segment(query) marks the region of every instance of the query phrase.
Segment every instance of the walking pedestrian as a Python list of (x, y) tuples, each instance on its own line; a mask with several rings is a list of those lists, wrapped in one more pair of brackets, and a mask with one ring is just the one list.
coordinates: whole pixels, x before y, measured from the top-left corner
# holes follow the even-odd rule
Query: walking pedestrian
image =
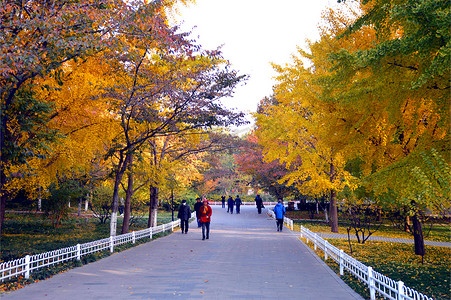
[(199, 210), (200, 212), (200, 216), (202, 227), (202, 240), (209, 239), (210, 231), (210, 226), (212, 211), (211, 207), (208, 205), (208, 201), (204, 198), (203, 205)]
[(221, 196), (222, 208), (225, 208), (225, 202), (226, 198), (225, 195), (223, 195)]
[(199, 210), (202, 206), (203, 205), (200, 198), (199, 197), (195, 200), (197, 201), (194, 206), (194, 209), (196, 213), (196, 217), (198, 226), (199, 229), (201, 227), (200, 214)]
[(178, 217), (181, 221), (181, 225), (182, 235), (183, 233), (187, 234), (189, 226), (189, 220), (191, 217), (191, 211), (190, 206), (186, 204), (186, 200), (183, 200), (179, 208), (178, 213)]
[(230, 196), (229, 195), (228, 202), (228, 211), (226, 212), (231, 212), (229, 213), (233, 214), (234, 202), (233, 198)]
[(260, 196), (258, 193), (255, 199), (255, 202), (258, 210), (258, 214), (262, 214), (261, 213), (263, 207), (264, 209), (263, 200)]
[(284, 218), (286, 211), (285, 207), (284, 207), (282, 199), (279, 199), (278, 202), (274, 208), (275, 218), (276, 216), (277, 231), (282, 231)]
[(240, 207), (242, 203), (241, 199), (240, 199), (239, 195), (237, 195), (235, 200), (236, 212), (238, 214), (240, 214)]

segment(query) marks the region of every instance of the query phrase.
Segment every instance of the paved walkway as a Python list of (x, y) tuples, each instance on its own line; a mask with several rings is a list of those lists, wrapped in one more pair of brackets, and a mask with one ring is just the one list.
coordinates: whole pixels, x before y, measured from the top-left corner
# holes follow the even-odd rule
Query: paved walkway
[(363, 299), (352, 290), (313, 253), (309, 248), (299, 241), (298, 236), (285, 228), (284, 232), (277, 232), (274, 220), (264, 214), (258, 215), (254, 207), (243, 207), (240, 215), (226, 213), (219, 205), (213, 208), (211, 238), (202, 242), (200, 229), (192, 222), (190, 232), (185, 235), (178, 231), (166, 237), (124, 251), (98, 261), (55, 276), (47, 280), (32, 284), (12, 293), (0, 295), (0, 299), (61, 299), (65, 300), (76, 299), (257, 299), (335, 299)]

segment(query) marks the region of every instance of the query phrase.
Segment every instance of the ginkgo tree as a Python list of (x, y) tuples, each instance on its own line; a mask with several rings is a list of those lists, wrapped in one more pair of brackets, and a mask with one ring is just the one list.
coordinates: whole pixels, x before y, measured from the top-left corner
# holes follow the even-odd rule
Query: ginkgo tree
[[(127, 11), (130, 7), (124, 1), (106, 0), (101, 2), (92, 0), (82, 2), (66, 1), (49, 2), (45, 1), (2, 1), (2, 9), (0, 13), (0, 38), (2, 42), (0, 46), (1, 57), (0, 62), (0, 114), (1, 118), (0, 131), (0, 192), (1, 196), (0, 211), (0, 231), (3, 220), (6, 202), (10, 194), (6, 186), (9, 179), (5, 172), (14, 165), (21, 164), (34, 157), (43, 157), (48, 149), (48, 143), (52, 142), (54, 135), (45, 133), (44, 126), (38, 122), (27, 139), (29, 143), (26, 147), (19, 147), (12, 140), (18, 129), (16, 109), (26, 93), (28, 98), (27, 102), (32, 102), (29, 93), (37, 83), (36, 78), (51, 76), (59, 80), (61, 66), (65, 63), (74, 59), (91, 55), (105, 48), (103, 41), (121, 26)], [(37, 102), (33, 109), (25, 104), (22, 108), (22, 113), (27, 109), (32, 113), (39, 113), (36, 109), (40, 107), (42, 113), (44, 103)]]
[[(279, 74), (274, 96), (276, 100), (265, 112), (257, 115), (257, 132), (267, 160), (282, 159), (291, 172), (284, 179), (311, 192), (327, 188), (337, 191), (358, 186), (364, 187), (373, 198), (360, 200), (376, 202), (378, 206), (407, 208), (414, 220), (415, 253), (424, 255), (424, 247), (419, 216), (427, 210), (439, 213), (450, 210), (449, 185), (449, 66), (439, 64), (447, 59), (446, 45), (450, 40), (443, 22), (449, 12), (449, 5), (442, 1), (413, 1), (411, 6), (405, 5), (407, 1), (363, 1), (360, 10), (330, 10), (322, 17), (325, 22), (320, 40), (309, 45), (308, 53), (301, 50), (291, 66), (275, 67)], [(346, 164), (357, 159), (362, 162), (360, 178), (353, 178), (347, 171)], [(432, 44), (416, 52), (415, 43), (421, 44), (427, 41)], [(431, 22), (424, 22), (424, 16), (431, 18)], [(307, 68), (304, 61), (310, 61)], [(342, 198), (343, 203), (350, 199)]]
[[(370, 47), (353, 51), (344, 50), (332, 53), (334, 68), (337, 72), (328, 79), (336, 85), (330, 89), (332, 96), (347, 97), (350, 104), (360, 108), (362, 118), (352, 124), (366, 146), (360, 149), (360, 157), (366, 162), (366, 178), (362, 183), (381, 197), (382, 204), (405, 210), (412, 218), (416, 254), (424, 255), (425, 251), (420, 216), (426, 212), (443, 213), (450, 209), (449, 187), (450, 177), (449, 89), (450, 61), (449, 44), (450, 40), (449, 23), (450, 1), (361, 1), (367, 5), (362, 15), (338, 36), (345, 40), (352, 34), (362, 32), (369, 28), (374, 28), (376, 34)], [(361, 126), (373, 123), (374, 130), (367, 130)]]
[[(207, 130), (214, 126), (238, 125), (244, 121), (242, 113), (227, 109), (218, 101), (223, 97), (231, 95), (235, 86), (244, 80), (245, 76), (239, 75), (223, 60), (219, 51), (206, 51), (201, 49), (186, 38), (184, 34), (177, 34), (175, 28), (170, 28), (166, 23), (164, 17), (164, 7), (143, 4), (136, 12), (138, 18), (143, 21), (134, 23), (133, 35), (125, 35), (121, 38), (122, 48), (120, 52), (113, 50), (106, 54), (115, 69), (113, 81), (103, 87), (105, 92), (103, 96), (111, 105), (112, 112), (120, 122), (121, 129), (117, 134), (109, 151), (109, 155), (116, 157), (114, 168), (115, 180), (110, 235), (116, 235), (116, 220), (119, 196), (119, 186), (134, 154), (144, 148), (150, 140), (165, 136), (186, 134), (196, 129)], [(151, 188), (151, 207), (154, 207), (157, 193), (157, 188)]]
[(344, 47), (354, 49), (360, 46), (362, 39), (353, 38), (346, 41), (334, 39), (335, 31), (343, 30), (343, 25), (353, 16), (344, 15), (329, 11), (329, 29), (325, 29), (319, 42), (310, 44), (310, 54), (300, 49), (297, 56), (293, 56), (293, 63), (284, 67), (275, 65), (275, 70), (280, 74), (275, 78), (279, 82), (274, 88), (274, 95), (275, 101), (268, 102), (261, 113), (257, 114), (256, 133), (260, 144), (264, 147), (263, 151), (266, 161), (272, 161), (277, 160), (287, 168), (288, 172), (281, 181), (285, 181), (289, 185), (295, 185), (301, 194), (317, 196), (329, 195), (329, 207), (330, 223), (332, 232), (338, 232), (338, 203), (337, 194), (347, 187), (353, 187), (355, 178), (345, 169), (348, 157), (356, 152), (352, 145), (352, 140), (356, 140), (356, 135), (349, 131), (349, 120), (356, 117), (353, 107), (343, 105), (336, 99), (325, 98), (327, 87), (324, 76), (329, 74), (332, 65), (328, 57), (329, 53)]

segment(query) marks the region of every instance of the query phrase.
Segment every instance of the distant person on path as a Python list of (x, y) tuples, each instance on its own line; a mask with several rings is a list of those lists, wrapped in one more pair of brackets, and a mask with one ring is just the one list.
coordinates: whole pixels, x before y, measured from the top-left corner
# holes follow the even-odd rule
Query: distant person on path
[(222, 208), (225, 208), (225, 202), (226, 198), (224, 194), (222, 197), (221, 195)]
[(260, 196), (258, 193), (255, 199), (255, 202), (258, 210), (258, 214), (262, 214), (261, 213), (263, 207), (264, 209), (263, 200)]
[(189, 226), (189, 220), (191, 217), (191, 211), (190, 206), (186, 204), (186, 200), (183, 200), (182, 203), (179, 208), (178, 213), (178, 217), (181, 221), (181, 225), (182, 235), (183, 233), (187, 234)]
[(235, 200), (236, 210), (237, 215), (238, 214), (240, 214), (240, 207), (242, 203), (241, 199), (240, 198), (238, 194)]
[(197, 198), (196, 201), (197, 201), (194, 206), (194, 209), (196, 213), (196, 217), (198, 225), (198, 228), (202, 227), (201, 226), (200, 216), (200, 212), (199, 211), (203, 204), (202, 203), (200, 198)]
[(278, 202), (274, 208), (275, 218), (276, 216), (277, 231), (282, 231), (284, 218), (286, 211), (285, 207), (284, 207), (282, 199), (279, 199)]
[(208, 205), (208, 202), (205, 198), (203, 201), (203, 207), (202, 205), (199, 211), (200, 211), (200, 216), (202, 227), (202, 240), (209, 239), (210, 229), (210, 224), (212, 212), (212, 208)]
[(226, 212), (231, 212), (229, 213), (233, 214), (234, 201), (232, 197), (230, 196), (229, 195), (228, 202), (228, 211)]

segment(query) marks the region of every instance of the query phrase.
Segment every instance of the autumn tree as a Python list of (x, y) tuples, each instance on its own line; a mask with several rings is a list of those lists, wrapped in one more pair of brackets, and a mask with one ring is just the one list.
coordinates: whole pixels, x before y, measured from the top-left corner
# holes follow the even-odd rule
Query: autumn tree
[(254, 188), (263, 190), (277, 199), (282, 198), (282, 199), (289, 195), (298, 194), (297, 188), (287, 186), (286, 184), (280, 182), (289, 171), (277, 160), (269, 162), (264, 162), (263, 147), (258, 144), (258, 138), (252, 133), (245, 138), (247, 142), (240, 153), (236, 155), (236, 161), (238, 165), (238, 171), (251, 176), (252, 180), (249, 184)]
[[(0, 51), (1, 55), (0, 66), (0, 114), (1, 118), (0, 131), (0, 192), (1, 196), (0, 211), (0, 231), (3, 220), (6, 202), (10, 194), (7, 185), (12, 176), (7, 174), (9, 168), (23, 163), (32, 158), (39, 158), (47, 154), (48, 144), (54, 140), (52, 135), (39, 120), (25, 132), (25, 126), (16, 123), (22, 119), (16, 114), (18, 106), (22, 105), (21, 111), (27, 114), (38, 115), (42, 118), (49, 114), (52, 108), (48, 103), (39, 102), (39, 98), (32, 95), (37, 83), (36, 79), (50, 76), (60, 82), (61, 67), (65, 63), (81, 57), (86, 57), (102, 50), (105, 46), (104, 42), (122, 23), (124, 14), (127, 10), (127, 6), (124, 2), (115, 0), (95, 1), (88, 0), (83, 2), (63, 1), (54, 2), (42, 1), (3, 1), (0, 16), (0, 37), (2, 41)], [(14, 142), (18, 135), (22, 141), (18, 144)], [(25, 122), (29, 123), (36, 119), (30, 118)], [(22, 101), (24, 97), (28, 98), (26, 102)], [(31, 106), (27, 102), (36, 103)]]
[[(116, 234), (116, 220), (120, 182), (129, 165), (130, 160), (134, 153), (147, 146), (148, 141), (155, 138), (173, 135), (182, 135), (196, 129), (207, 130), (213, 126), (223, 126), (242, 123), (242, 113), (232, 111), (223, 107), (218, 100), (231, 94), (235, 86), (243, 80), (245, 76), (240, 76), (227, 65), (221, 57), (219, 51), (204, 51), (186, 39), (185, 34), (176, 34), (176, 28), (170, 28), (166, 23), (164, 12), (165, 7), (154, 3), (141, 5), (136, 11), (136, 18), (142, 21), (133, 23), (133, 35), (125, 35), (121, 38), (123, 50), (119, 52), (111, 51), (110, 55), (115, 67), (115, 79), (110, 85), (106, 85), (104, 97), (110, 102), (114, 113), (120, 121), (121, 130), (115, 138), (108, 154), (116, 157), (114, 169), (115, 179), (110, 235)], [(157, 187), (150, 187), (150, 206), (155, 208), (158, 192)]]
[(347, 97), (349, 103), (360, 108), (360, 117), (354, 120), (348, 120), (359, 134), (366, 147), (360, 149), (360, 156), (366, 163), (366, 180), (362, 183), (370, 188), (385, 201), (384, 205), (407, 209), (414, 222), (415, 254), (425, 255), (420, 216), (426, 209), (440, 214), (450, 208), (449, 187), (450, 178), (449, 89), (450, 63), (449, 43), (450, 39), (449, 22), (450, 1), (431, 0), (429, 1), (361, 1), (366, 5), (362, 15), (353, 22), (337, 37), (346, 40), (350, 35), (362, 33), (367, 28), (374, 28), (375, 36), (369, 47), (355, 51), (343, 50), (332, 53), (334, 68), (337, 72), (329, 79), (336, 84), (330, 91), (334, 97)]

